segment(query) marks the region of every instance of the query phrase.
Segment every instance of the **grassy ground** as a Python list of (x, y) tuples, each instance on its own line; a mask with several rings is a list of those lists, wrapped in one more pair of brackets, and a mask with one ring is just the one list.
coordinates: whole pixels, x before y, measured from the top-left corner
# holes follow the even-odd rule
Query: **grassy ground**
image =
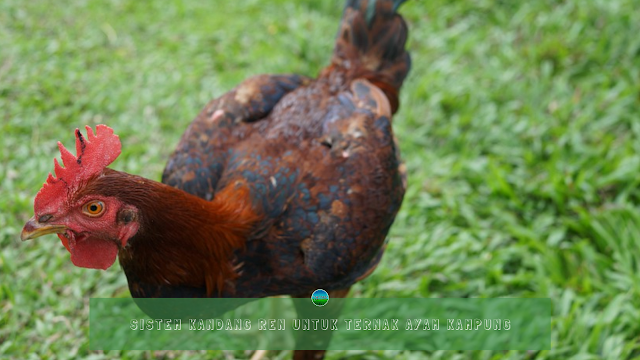
[[(630, 0), (505, 1), (501, 0), (426, 0), (407, 2), (402, 10), (410, 24), (414, 67), (402, 95), (402, 108), (394, 123), (410, 175), (409, 190), (393, 230), (389, 249), (378, 271), (355, 287), (354, 296), (401, 297), (549, 297), (553, 299), (552, 350), (537, 352), (331, 352), (329, 358), (400, 359), (625, 359), (640, 358), (640, 121), (640, 13)], [(58, 240), (52, 236), (21, 244), (18, 233), (32, 212), (32, 199), (51, 169), (58, 139), (71, 144), (73, 128), (101, 123), (112, 125), (123, 141), (123, 154), (112, 167), (156, 179), (182, 131), (204, 104), (252, 74), (291, 72), (314, 75), (327, 62), (341, 9), (330, 1), (219, 1), (215, 4), (191, 1), (37, 1), (3, 0), (0, 4), (0, 309), (0, 357), (59, 359), (247, 358), (244, 352), (92, 352), (88, 350), (88, 298), (128, 296), (125, 278), (117, 265), (105, 272), (75, 268)], [(288, 358), (289, 352), (271, 352), (270, 358)]]

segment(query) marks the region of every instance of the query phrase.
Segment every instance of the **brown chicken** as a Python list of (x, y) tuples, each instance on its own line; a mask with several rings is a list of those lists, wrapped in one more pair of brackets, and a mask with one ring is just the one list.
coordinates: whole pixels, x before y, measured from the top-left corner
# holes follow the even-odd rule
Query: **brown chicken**
[[(373, 272), (385, 249), (385, 238), (401, 204), (405, 187), (398, 151), (390, 120), (399, 107), (398, 92), (410, 68), (410, 56), (405, 50), (408, 26), (396, 11), (402, 0), (349, 0), (346, 4), (331, 63), (315, 80), (296, 75), (261, 75), (248, 79), (233, 90), (210, 102), (189, 126), (163, 172), (162, 183), (106, 168), (120, 154), (120, 141), (109, 127), (99, 124), (94, 133), (88, 126), (86, 138), (76, 129), (76, 157), (60, 145), (64, 169), (55, 161), (55, 177), (50, 175), (34, 201), (34, 215), (23, 228), (22, 240), (57, 233), (76, 266), (106, 270), (118, 256), (133, 297), (223, 297), (252, 298), (279, 295), (308, 296), (319, 287), (328, 291), (331, 297), (345, 296), (350, 286)], [(296, 357), (323, 355), (299, 352)]]

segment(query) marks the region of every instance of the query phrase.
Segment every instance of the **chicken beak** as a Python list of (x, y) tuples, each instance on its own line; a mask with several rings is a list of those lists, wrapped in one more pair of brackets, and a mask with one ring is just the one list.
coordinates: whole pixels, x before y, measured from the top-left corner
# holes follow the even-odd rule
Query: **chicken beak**
[(34, 215), (25, 225), (21, 233), (21, 240), (24, 241), (36, 238), (44, 235), (56, 233), (64, 233), (67, 229), (66, 225), (48, 224), (42, 224), (36, 220)]

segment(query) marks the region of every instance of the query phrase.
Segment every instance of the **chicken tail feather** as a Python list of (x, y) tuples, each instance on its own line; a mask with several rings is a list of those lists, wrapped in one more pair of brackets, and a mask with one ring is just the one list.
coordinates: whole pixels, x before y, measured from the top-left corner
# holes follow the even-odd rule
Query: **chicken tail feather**
[(411, 67), (411, 61), (409, 53), (404, 49), (408, 34), (408, 28), (402, 16), (396, 12), (398, 8), (405, 0), (347, 0), (341, 24), (338, 32), (330, 69), (341, 68), (345, 70), (350, 81), (356, 78), (365, 78), (381, 89), (388, 97), (394, 113), (398, 110), (398, 94), (401, 86)]

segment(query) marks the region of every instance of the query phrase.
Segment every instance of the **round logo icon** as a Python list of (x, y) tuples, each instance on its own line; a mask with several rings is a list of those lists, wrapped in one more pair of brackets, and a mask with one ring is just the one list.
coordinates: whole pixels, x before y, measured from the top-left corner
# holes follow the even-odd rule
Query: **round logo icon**
[(328, 294), (325, 290), (321, 289), (316, 289), (312, 294), (311, 299), (313, 303), (317, 306), (324, 306), (328, 303), (329, 299), (329, 295)]

